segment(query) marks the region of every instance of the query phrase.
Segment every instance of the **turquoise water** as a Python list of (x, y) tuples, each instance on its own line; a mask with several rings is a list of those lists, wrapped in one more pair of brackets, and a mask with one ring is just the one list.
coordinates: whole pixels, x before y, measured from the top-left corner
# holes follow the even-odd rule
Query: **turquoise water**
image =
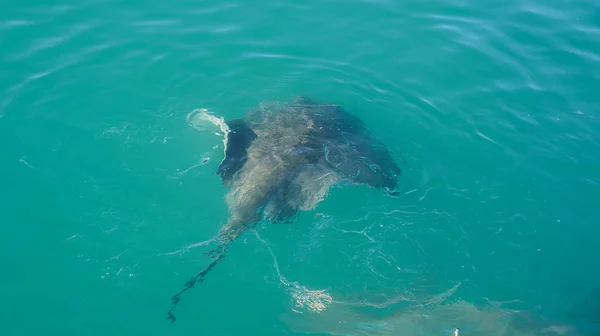
[[(0, 17), (0, 229), (0, 335), (303, 335), (449, 335), (458, 326), (462, 335), (589, 335), (600, 334), (600, 264), (598, 254), (600, 183), (600, 4), (596, 1), (356, 1), (76, 1), (45, 1), (5, 2)], [(208, 242), (228, 219), (224, 188), (215, 172), (222, 157), (222, 140), (213, 129), (197, 130), (185, 118), (195, 108), (207, 108), (223, 118), (235, 118), (266, 100), (291, 101), (298, 93), (335, 103), (361, 118), (398, 158), (403, 170), (401, 196), (393, 199), (365, 187), (336, 187), (316, 209), (302, 214), (294, 225), (263, 225), (257, 234), (249, 232), (233, 246), (226, 260), (180, 302), (174, 325), (165, 319), (171, 298), (189, 278), (207, 264)], [(319, 313), (304, 303), (309, 296), (323, 305)]]

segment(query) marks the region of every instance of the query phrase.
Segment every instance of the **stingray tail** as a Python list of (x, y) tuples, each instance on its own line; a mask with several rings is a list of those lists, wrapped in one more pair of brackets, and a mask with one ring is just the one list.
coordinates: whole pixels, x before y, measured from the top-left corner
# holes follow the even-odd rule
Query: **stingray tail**
[(241, 230), (227, 229), (220, 234), (218, 246), (207, 253), (213, 260), (209, 265), (186, 282), (182, 290), (173, 296), (171, 300), (172, 306), (167, 314), (167, 318), (173, 323), (177, 320), (173, 313), (174, 310), (182, 298), (183, 293), (195, 287), (196, 284), (204, 281), (207, 274), (218, 264), (225, 259), (226, 253), (231, 243), (241, 232)]

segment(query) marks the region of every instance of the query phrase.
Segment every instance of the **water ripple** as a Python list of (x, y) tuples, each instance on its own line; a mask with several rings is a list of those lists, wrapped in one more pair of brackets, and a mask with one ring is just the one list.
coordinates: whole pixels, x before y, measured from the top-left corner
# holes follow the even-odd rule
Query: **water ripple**
[[(231, 2), (146, 2), (102, 1), (36, 6), (12, 4), (0, 24), (3, 68), (0, 85), (0, 123), (11, 146), (7, 147), (15, 166), (30, 173), (54, 167), (51, 177), (71, 189), (74, 175), (111, 176), (111, 185), (89, 180), (95, 187), (76, 191), (89, 200), (89, 222), (101, 220), (94, 205), (100, 199), (140, 222), (160, 222), (145, 231), (149, 237), (104, 219), (100, 228), (89, 229), (78, 220), (55, 228), (72, 225), (63, 237), (75, 237), (69, 243), (109, 242), (110, 248), (85, 245), (103, 260), (127, 250), (121, 258), (137, 258), (142, 251), (151, 256), (171, 249), (157, 246), (168, 236), (171, 247), (204, 240), (227, 215), (225, 208), (200, 214), (201, 209), (223, 206), (220, 181), (213, 179), (216, 160), (197, 163), (214, 145), (213, 140), (188, 130), (182, 121), (193, 108), (206, 107), (225, 117), (237, 117), (266, 99), (288, 100), (301, 92), (338, 103), (361, 117), (403, 162), (403, 196), (389, 200), (370, 190), (346, 188), (315, 214), (287, 233), (278, 258), (290, 276), (357, 297), (372, 297), (373, 309), (390, 308), (406, 298), (414, 301), (450, 282), (471, 281), (459, 291), (478, 298), (485, 294), (516, 296), (552, 274), (563, 274), (582, 257), (556, 243), (555, 237), (593, 246), (591, 231), (597, 217), (592, 211), (600, 180), (597, 174), (600, 118), (596, 89), (600, 74), (600, 30), (597, 23), (598, 4), (588, 1), (511, 3), (496, 1), (481, 3), (465, 0), (433, 3), (378, 0), (293, 2), (279, 0), (265, 3)], [(135, 272), (157, 282), (177, 269), (170, 264), (153, 274), (156, 262), (138, 267)], [(72, 204), (40, 176), (30, 188), (55, 190), (57, 203)], [(196, 264), (194, 244), (176, 254), (177, 259)], [(170, 167), (187, 168), (192, 174), (169, 180)], [(523, 300), (532, 305), (539, 302), (534, 294)], [(79, 206), (66, 207), (77, 217)], [(70, 216), (58, 208), (55, 217)], [(242, 252), (230, 260), (245, 260)], [(240, 313), (243, 308), (230, 307), (232, 313)], [(561, 292), (544, 286), (545, 292)]]
[(40, 38), (33, 40), (27, 49), (9, 58), (9, 60), (26, 59), (40, 52), (46, 51), (50, 49), (58, 47), (70, 42), (74, 38), (94, 28), (95, 24), (91, 23), (83, 23), (68, 27), (65, 32), (59, 35)]

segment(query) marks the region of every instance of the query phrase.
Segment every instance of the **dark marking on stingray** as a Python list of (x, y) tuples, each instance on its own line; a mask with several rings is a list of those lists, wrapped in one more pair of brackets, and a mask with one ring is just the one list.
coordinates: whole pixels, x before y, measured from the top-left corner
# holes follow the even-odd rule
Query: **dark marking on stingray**
[(219, 166), (216, 173), (221, 176), (222, 180), (225, 184), (232, 179), (235, 174), (242, 168), (247, 159), (247, 149), (255, 138), (256, 140), (256, 135), (246, 124), (243, 119), (235, 119), (227, 122), (230, 131), (227, 135), (227, 146), (224, 159)]

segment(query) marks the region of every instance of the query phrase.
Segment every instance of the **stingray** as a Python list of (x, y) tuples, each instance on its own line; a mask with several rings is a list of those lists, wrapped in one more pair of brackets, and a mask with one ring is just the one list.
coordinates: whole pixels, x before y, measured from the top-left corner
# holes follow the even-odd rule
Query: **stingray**
[(199, 118), (208, 120), (221, 127), (224, 134), (225, 155), (216, 172), (228, 190), (226, 200), (230, 213), (228, 223), (220, 229), (217, 246), (206, 254), (212, 259), (207, 267), (191, 278), (180, 292), (172, 296), (172, 307), (166, 317), (175, 323), (173, 311), (181, 299), (182, 294), (204, 280), (207, 274), (224, 258), (231, 243), (247, 229), (254, 227), (261, 219), (273, 223), (291, 223), (301, 211), (313, 210), (324, 198), (331, 187), (338, 184), (357, 184), (376, 188), (388, 194), (396, 194), (401, 170), (386, 147), (371, 134), (363, 122), (337, 105), (317, 102), (303, 95), (290, 103), (270, 102), (250, 110), (245, 118), (224, 121), (204, 112)]

